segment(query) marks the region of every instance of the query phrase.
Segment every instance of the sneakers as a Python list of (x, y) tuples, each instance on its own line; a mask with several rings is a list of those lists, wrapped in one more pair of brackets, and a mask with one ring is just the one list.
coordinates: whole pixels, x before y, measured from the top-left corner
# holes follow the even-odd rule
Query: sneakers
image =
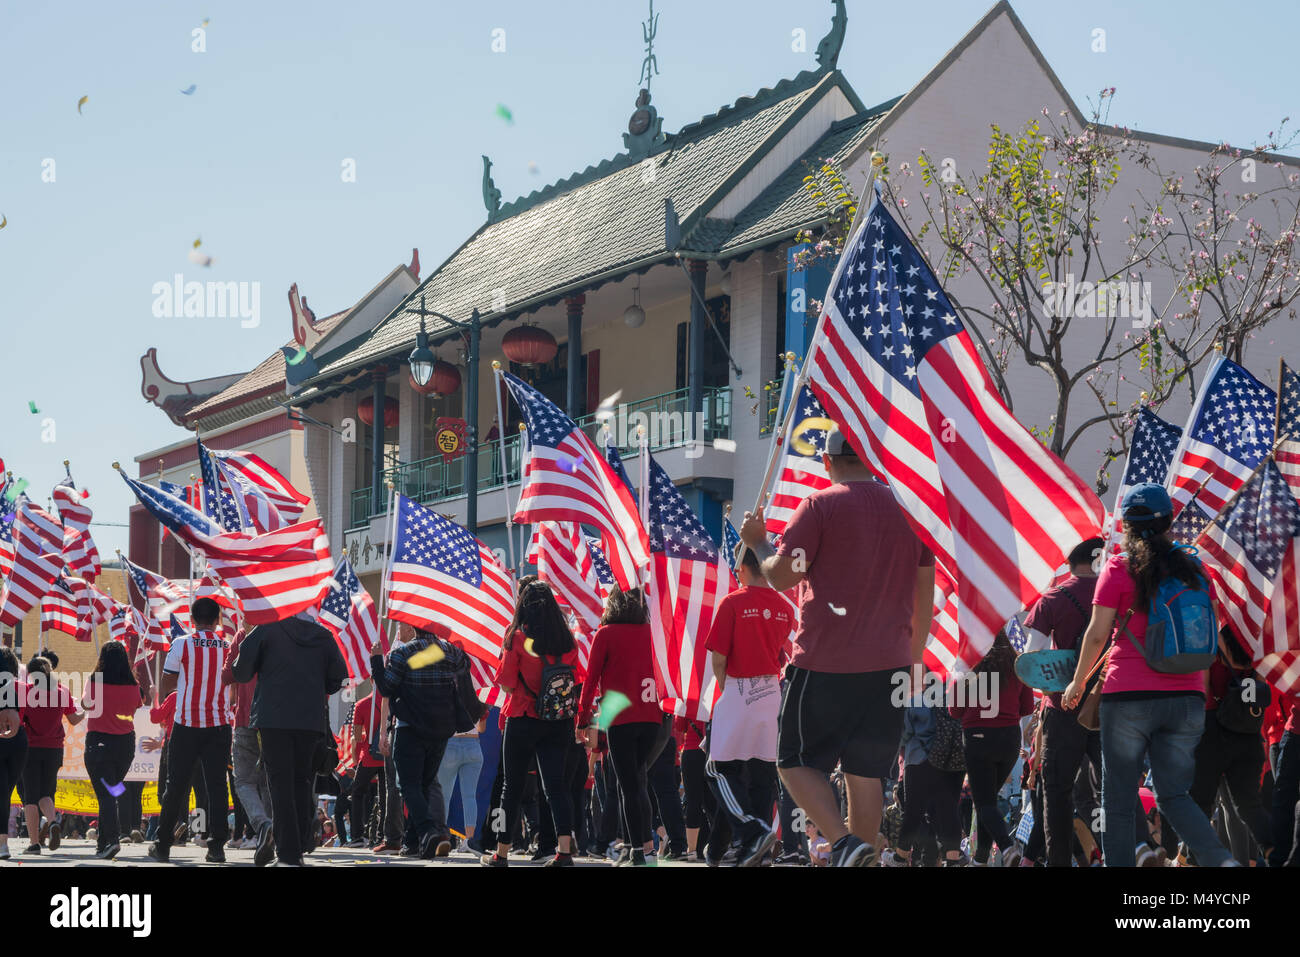
[(684, 861), (688, 859), (688, 855), (685, 849), (669, 847), (667, 851), (659, 855), (661, 861)]
[(761, 829), (755, 836), (745, 843), (739, 855), (737, 866), (742, 867), (755, 867), (760, 865), (764, 857), (777, 840), (777, 832), (765, 825), (761, 825)]
[(1011, 847), (1002, 853), (1001, 860), (1001, 866), (1005, 868), (1012, 868), (1020, 866), (1022, 855), (1019, 849), (1015, 847)]
[(48, 849), (52, 852), (58, 849), (61, 843), (61, 837), (62, 833), (60, 824), (56, 822), (48, 825)]
[(401, 845), (389, 841), (385, 841), (371, 848), (372, 853), (379, 854), (384, 854), (397, 852), (401, 850)]
[(483, 854), (480, 859), (481, 866), (490, 867), (508, 867), (508, 858), (493, 852)]
[(226, 857), (222, 847), (220, 845), (209, 848), (205, 856), (205, 862), (215, 864), (226, 863)]
[(630, 859), (626, 866), (638, 867), (647, 866), (657, 866), (657, 859), (653, 853), (647, 854), (643, 851), (639, 850), (631, 851)]
[(609, 860), (615, 863), (615, 866), (630, 853), (626, 847), (622, 847), (611, 844), (607, 848), (605, 853)]
[(831, 855), (831, 867), (867, 867), (874, 863), (876, 854), (875, 849), (871, 845), (852, 834), (847, 834), (832, 844)]
[(259, 834), (253, 860), (255, 866), (263, 867), (270, 863), (274, 855), (273, 828), (269, 822), (264, 824)]
[(54, 823), (47, 820), (41, 825), (36, 843), (41, 844), (45, 844), (49, 833), (52, 826), (55, 826)]
[(357, 849), (366, 847), (366, 841), (358, 839), (348, 842), (344, 847), (352, 849)]
[(37, 843), (31, 843), (26, 849), (24, 853), (28, 855), (39, 855), (41, 851), (41, 846)]
[(169, 863), (170, 859), (170, 848), (163, 846), (155, 841), (147, 850), (147, 856), (154, 861), (161, 863)]
[(776, 859), (774, 863), (778, 866), (806, 866), (809, 862), (807, 856), (797, 851), (795, 851), (781, 853)]
[(880, 867), (905, 868), (911, 867), (911, 861), (910, 857), (904, 857), (896, 852), (891, 850), (887, 850), (881, 853), (880, 863)]
[(575, 865), (571, 854), (566, 854), (557, 852), (552, 860), (548, 861), (543, 867), (574, 867)]
[(629, 848), (624, 847), (612, 858), (614, 867), (624, 866), (631, 863), (632, 857), (632, 852)]
[(133, 829), (130, 833), (130, 838), (133, 843), (144, 843), (145, 839), (144, 834), (138, 829)]
[(546, 849), (540, 848), (531, 855), (531, 862), (540, 862), (553, 857), (557, 852), (557, 848), (553, 847)]
[(943, 867), (961, 867), (976, 866), (972, 862), (968, 854), (963, 850), (958, 858), (952, 859), (945, 857), (942, 864)]

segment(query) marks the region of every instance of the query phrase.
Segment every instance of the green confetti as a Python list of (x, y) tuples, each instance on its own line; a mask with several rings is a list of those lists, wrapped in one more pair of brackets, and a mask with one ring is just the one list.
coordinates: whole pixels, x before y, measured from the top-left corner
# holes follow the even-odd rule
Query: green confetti
[(497, 115), (510, 125), (513, 125), (514, 120), (511, 110), (503, 104), (499, 103), (496, 108)]
[(29, 483), (27, 479), (21, 478), (12, 483), (5, 493), (5, 497), (11, 502), (16, 501), (17, 497), (28, 487)]
[(29, 409), (32, 414), (39, 414), (39, 410), (36, 405), (34, 401), (29, 400)]
[(294, 356), (286, 360), (289, 365), (295, 365), (303, 361), (308, 355), (306, 348), (299, 346), (298, 351)]
[(608, 691), (601, 697), (599, 713), (594, 725), (600, 730), (607, 731), (616, 717), (631, 704), (630, 700), (624, 695), (617, 691)]

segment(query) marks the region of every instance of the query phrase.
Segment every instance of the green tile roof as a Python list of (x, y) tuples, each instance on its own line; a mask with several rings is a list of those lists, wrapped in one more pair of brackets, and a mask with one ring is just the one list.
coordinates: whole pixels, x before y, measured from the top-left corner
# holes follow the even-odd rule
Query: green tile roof
[[(815, 206), (804, 197), (802, 163), (784, 174), (735, 220), (707, 219), (707, 213), (771, 147), (834, 85), (861, 111), (864, 107), (838, 71), (805, 73), (731, 105), (669, 136), (664, 146), (639, 163), (624, 154), (503, 206), (495, 221), (482, 226), (406, 300), (465, 321), (476, 306), (483, 315), (493, 313), (493, 299), (506, 303), (493, 319), (522, 314), (653, 263), (667, 256), (664, 233), (664, 201), (671, 199), (684, 228), (683, 249), (700, 254), (731, 250), (757, 241), (766, 231), (813, 224), (819, 219)], [(343, 376), (410, 351), (420, 319), (403, 304), (369, 333), (316, 357), (321, 373), (296, 394), (295, 401), (311, 402), (338, 387)], [(836, 125), (807, 155), (816, 157), (841, 156), (860, 142), (886, 106)], [(434, 340), (453, 332), (445, 323), (433, 322), (428, 329)]]

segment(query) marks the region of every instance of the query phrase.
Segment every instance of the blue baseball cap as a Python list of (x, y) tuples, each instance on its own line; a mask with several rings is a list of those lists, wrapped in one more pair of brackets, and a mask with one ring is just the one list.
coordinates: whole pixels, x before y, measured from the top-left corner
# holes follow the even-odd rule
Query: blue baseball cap
[(1121, 499), (1121, 514), (1125, 520), (1142, 520), (1172, 516), (1172, 503), (1166, 489), (1161, 485), (1154, 483), (1141, 483), (1130, 488)]

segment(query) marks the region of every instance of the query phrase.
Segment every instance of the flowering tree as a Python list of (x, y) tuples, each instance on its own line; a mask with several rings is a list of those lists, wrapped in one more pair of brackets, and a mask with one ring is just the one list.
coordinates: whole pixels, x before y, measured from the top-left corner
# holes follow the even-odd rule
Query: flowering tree
[[(1243, 151), (1221, 143), (1187, 176), (1162, 169), (1148, 142), (1106, 122), (1114, 88), (1104, 90), (1083, 129), (1072, 130), (1067, 113), (1029, 121), (1017, 134), (992, 126), (987, 171), (966, 174), (922, 151), (915, 168), (904, 162), (883, 176), (885, 198), (929, 260), (952, 299), (952, 279), (969, 276), (981, 292), (958, 305), (1009, 408), (1016, 409), (1005, 377), (1013, 362), (1026, 364), (1050, 377), (1056, 399), (1047, 421), (1026, 423), (1050, 449), (1063, 457), (1095, 426), (1108, 426), (1110, 438), (1095, 475), (1098, 493), (1106, 491), (1110, 464), (1125, 452), (1137, 411), (1143, 404), (1158, 409), (1180, 386), (1195, 395), (1195, 370), (1216, 348), (1240, 361), (1247, 341), (1278, 314), (1292, 315), (1300, 286), (1300, 174), (1273, 174), (1267, 187), (1255, 186), (1259, 170), (1284, 166), (1268, 155), (1282, 147), (1272, 132), (1265, 144)], [(836, 214), (809, 254), (839, 252), (848, 233), (843, 214), (858, 202), (840, 178), (832, 182), (824, 165), (804, 185), (819, 190)], [(906, 180), (920, 176), (919, 204), (905, 195)], [(1131, 198), (1122, 205), (1116, 194), (1123, 175)], [(1102, 241), (1125, 232), (1123, 243)], [(1238, 177), (1247, 188), (1234, 192)]]

